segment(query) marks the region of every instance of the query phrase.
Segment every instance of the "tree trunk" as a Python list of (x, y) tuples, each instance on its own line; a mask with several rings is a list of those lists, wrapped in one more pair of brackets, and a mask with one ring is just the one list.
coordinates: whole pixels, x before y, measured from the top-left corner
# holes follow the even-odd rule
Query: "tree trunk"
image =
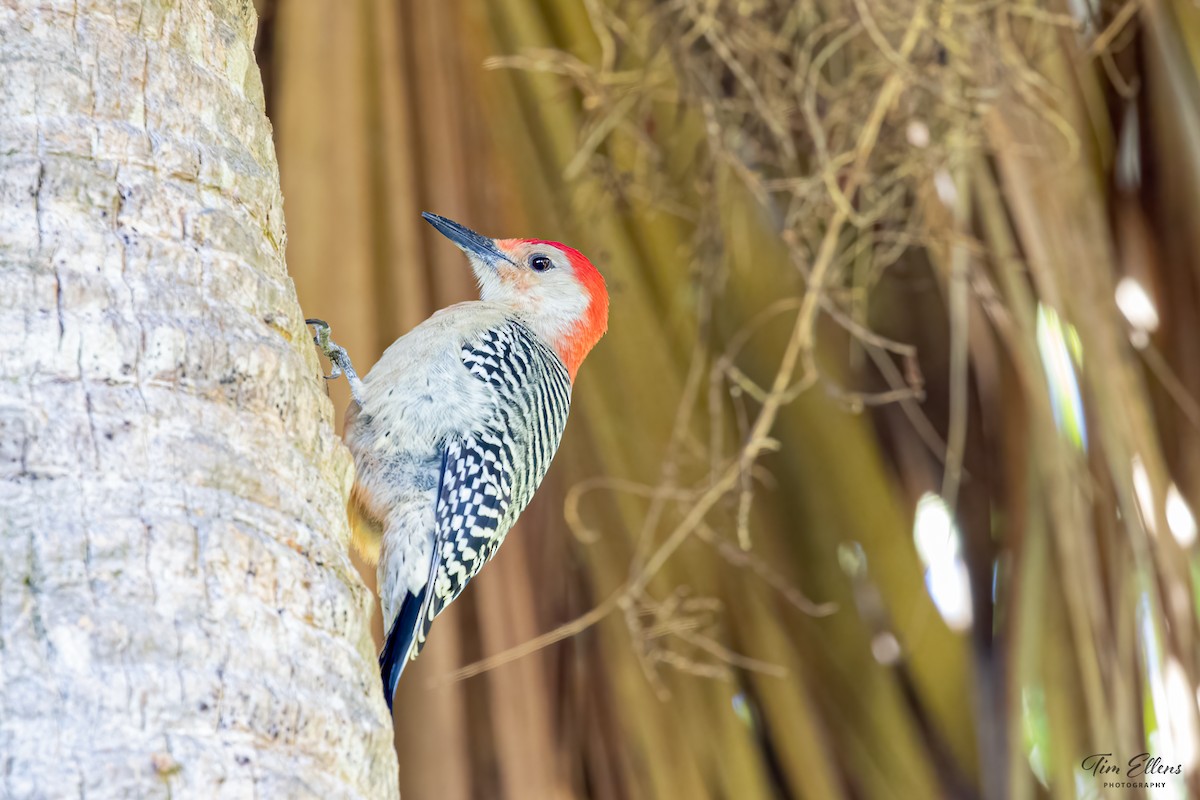
[(0, 2), (0, 797), (396, 797), (396, 763), (367, 627), (370, 598), (348, 560), (344, 501), (351, 465), (330, 424), (332, 412), (283, 258), (284, 230), (277, 168), (252, 49), (256, 15), (250, 0)]

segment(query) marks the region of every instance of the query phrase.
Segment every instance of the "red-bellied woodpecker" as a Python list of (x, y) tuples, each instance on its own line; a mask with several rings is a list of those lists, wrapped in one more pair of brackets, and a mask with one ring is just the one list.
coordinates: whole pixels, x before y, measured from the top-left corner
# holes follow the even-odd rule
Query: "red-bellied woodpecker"
[(331, 378), (345, 371), (354, 397), (346, 413), (345, 438), (355, 460), (356, 478), (349, 507), (356, 548), (378, 566), (378, 583), (387, 639), (379, 659), (389, 708), (402, 670), (423, 646), (433, 619), (453, 601), (494, 554), (542, 480), (557, 449), (567, 419), (572, 383), (580, 364), (607, 328), (608, 298), (603, 277), (582, 253), (559, 243), (535, 239), (489, 239), (441, 216), (425, 213), (424, 218), (466, 253), (480, 287), (481, 299), (444, 308), (392, 344), (365, 377), (359, 380), (345, 351), (330, 341), (328, 325), (315, 319), (316, 341), (335, 366)]

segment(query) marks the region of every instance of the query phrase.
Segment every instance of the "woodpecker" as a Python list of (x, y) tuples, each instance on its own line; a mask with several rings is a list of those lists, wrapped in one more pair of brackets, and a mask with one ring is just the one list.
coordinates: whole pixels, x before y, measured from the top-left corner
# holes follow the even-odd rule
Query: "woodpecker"
[(390, 710), (403, 667), (421, 651), (432, 623), (492, 558), (547, 472), (566, 424), (573, 381), (582, 362), (607, 329), (608, 296), (602, 275), (582, 253), (561, 243), (538, 239), (490, 239), (444, 217), (424, 212), (423, 218), (465, 253), (479, 285), (481, 299), (444, 308), (392, 344), (365, 377), (359, 379), (344, 349), (331, 342), (328, 324), (314, 319), (315, 340), (333, 364), (331, 379), (345, 372), (353, 395), (345, 417), (345, 440), (354, 458), (356, 475), (348, 508), (355, 548), (376, 567), (387, 640), (379, 657), (385, 697)]

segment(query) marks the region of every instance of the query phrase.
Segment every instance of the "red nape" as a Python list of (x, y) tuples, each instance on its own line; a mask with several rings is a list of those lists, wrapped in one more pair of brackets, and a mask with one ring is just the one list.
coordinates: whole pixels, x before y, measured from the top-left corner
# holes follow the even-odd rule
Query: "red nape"
[(566, 254), (578, 279), (588, 293), (590, 301), (584, 317), (570, 334), (558, 345), (558, 352), (573, 381), (582, 361), (607, 330), (609, 301), (606, 285), (602, 275), (586, 256), (576, 249), (555, 241), (536, 239), (525, 239), (527, 244), (542, 244), (557, 248)]

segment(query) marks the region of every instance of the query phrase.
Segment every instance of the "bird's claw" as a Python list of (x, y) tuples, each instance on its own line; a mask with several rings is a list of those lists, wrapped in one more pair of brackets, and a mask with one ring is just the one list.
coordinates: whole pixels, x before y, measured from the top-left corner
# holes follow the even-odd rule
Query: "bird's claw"
[(323, 350), (329, 342), (331, 335), (331, 329), (326, 321), (316, 318), (310, 318), (305, 320), (306, 324), (310, 326), (314, 329), (314, 335), (313, 340), (315, 344)]
[(328, 323), (318, 318), (306, 319), (306, 324), (312, 327), (314, 331), (313, 342), (330, 361), (331, 373), (324, 376), (326, 380), (332, 380), (342, 376), (343, 372), (338, 363), (338, 356), (346, 357), (345, 350), (331, 341), (331, 329)]
[(330, 374), (324, 376), (326, 380), (333, 380), (345, 374), (349, 382), (352, 394), (355, 400), (361, 403), (363, 392), (362, 384), (352, 365), (348, 354), (346, 350), (332, 341), (330, 325), (323, 320), (315, 318), (306, 319), (306, 324), (312, 326), (314, 333), (313, 339), (314, 343), (323, 353), (329, 361), (331, 366)]
[(306, 319), (306, 324), (312, 327), (314, 331), (313, 342), (327, 356), (331, 353), (342, 349), (331, 340), (331, 329), (328, 323), (323, 320), (315, 318)]

